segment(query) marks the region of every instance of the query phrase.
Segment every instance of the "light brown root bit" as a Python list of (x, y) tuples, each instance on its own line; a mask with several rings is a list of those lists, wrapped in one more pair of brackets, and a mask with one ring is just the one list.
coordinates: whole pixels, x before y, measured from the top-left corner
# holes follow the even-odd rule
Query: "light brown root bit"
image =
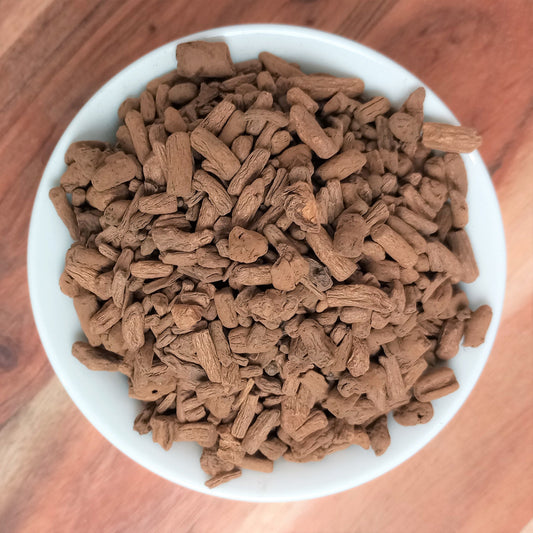
[(459, 153), (468, 153), (473, 151), (481, 145), (481, 137), (474, 129), (465, 127), (438, 123), (426, 122), (423, 126), (422, 141), (425, 146), (430, 149)]

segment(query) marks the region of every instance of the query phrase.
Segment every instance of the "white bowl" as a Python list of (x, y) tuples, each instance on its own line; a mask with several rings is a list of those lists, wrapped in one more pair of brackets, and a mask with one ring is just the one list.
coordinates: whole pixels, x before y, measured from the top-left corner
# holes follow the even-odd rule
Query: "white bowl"
[[(55, 371), (70, 396), (85, 416), (110, 442), (135, 461), (164, 478), (194, 490), (225, 498), (250, 501), (286, 501), (307, 499), (331, 494), (357, 486), (385, 473), (412, 456), (433, 438), (454, 416), (473, 388), (487, 360), (500, 319), (504, 295), (506, 262), (503, 226), (496, 196), (488, 173), (478, 152), (464, 156), (469, 179), (468, 201), (470, 212), (468, 230), (481, 273), (476, 282), (465, 287), (472, 307), (487, 303), (493, 308), (494, 315), (484, 344), (476, 349), (463, 349), (450, 363), (460, 384), (459, 391), (434, 402), (434, 418), (427, 424), (414, 427), (403, 427), (390, 420), (391, 446), (381, 458), (356, 446), (333, 454), (318, 463), (294, 464), (283, 460), (276, 462), (273, 474), (245, 471), (240, 478), (210, 491), (204, 485), (206, 477), (199, 465), (200, 447), (192, 443), (175, 443), (169, 452), (151, 441), (151, 435), (140, 436), (131, 427), (141, 404), (129, 398), (126, 378), (120, 374), (89, 371), (71, 355), (71, 344), (83, 337), (71, 300), (59, 291), (58, 280), (64, 266), (65, 253), (71, 242), (67, 231), (56, 214), (48, 197), (49, 188), (57, 184), (65, 168), (63, 157), (68, 146), (74, 141), (92, 139), (113, 141), (118, 122), (116, 112), (120, 104), (126, 97), (139, 94), (149, 80), (174, 68), (176, 43), (192, 40), (225, 40), (235, 61), (255, 58), (259, 52), (266, 50), (300, 64), (305, 70), (360, 77), (365, 81), (367, 93), (387, 96), (394, 105), (399, 105), (411, 91), (423, 83), (396, 63), (376, 52), (352, 41), (327, 33), (299, 27), (276, 25), (242, 25), (215, 29), (188, 36), (160, 47), (131, 64), (102, 87), (80, 110), (58, 142), (47, 165), (36, 197), (31, 220), (28, 247), (28, 272), (31, 301), (36, 323), (44, 348)], [(458, 123), (452, 113), (436, 95), (426, 87), (425, 113), (429, 119), (450, 123)]]

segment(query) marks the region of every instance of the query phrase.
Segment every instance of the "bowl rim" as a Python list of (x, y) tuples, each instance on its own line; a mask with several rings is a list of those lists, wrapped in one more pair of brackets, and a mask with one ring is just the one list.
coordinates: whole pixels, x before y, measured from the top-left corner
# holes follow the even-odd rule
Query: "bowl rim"
[(479, 368), (470, 388), (462, 400), (444, 417), (441, 423), (418, 439), (416, 446), (407, 453), (401, 454), (392, 467), (384, 463), (382, 468), (377, 468), (361, 482), (354, 484), (344, 482), (333, 488), (310, 487), (305, 494), (298, 494), (279, 497), (267, 494), (227, 494), (216, 490), (212, 491), (203, 485), (202, 480), (197, 484), (184, 481), (177, 481), (144, 457), (143, 453), (136, 453), (135, 447), (126, 443), (115, 434), (110, 434), (104, 429), (99, 417), (91, 409), (88, 401), (83, 394), (79, 393), (56, 357), (47, 333), (46, 326), (42, 317), (37, 310), (37, 291), (34, 270), (35, 264), (32, 260), (32, 243), (35, 239), (37, 224), (36, 207), (42, 196), (48, 193), (43, 177), (52, 161), (63, 154), (56, 153), (62, 140), (67, 137), (81, 111), (103, 91), (118, 77), (135, 68), (137, 64), (151, 56), (157, 56), (170, 47), (174, 47), (179, 43), (194, 40), (215, 38), (222, 40), (238, 34), (252, 34), (260, 32), (268, 32), (274, 37), (278, 35), (296, 37), (303, 36), (352, 50), (357, 49), (357, 53), (404, 71), (418, 84), (426, 89), (446, 110), (451, 120), (458, 124), (456, 117), (441, 99), (429, 87), (402, 65), (382, 54), (358, 42), (329, 32), (301, 26), (281, 24), (238, 24), (218, 27), (193, 33), (168, 42), (144, 54), (116, 73), (94, 92), (79, 108), (59, 138), (53, 149), (42, 174), (32, 207), (27, 246), (27, 273), (31, 307), (38, 333), (48, 359), (61, 383), (76, 406), (96, 430), (120, 451), (145, 468), (167, 480), (192, 490), (213, 496), (231, 500), (255, 502), (277, 502), (300, 501), (326, 496), (360, 486), (394, 469), (415, 455), (433, 439), (457, 414), (474, 388), (485, 366), (493, 345), (500, 323), (505, 293), (507, 261), (503, 221), (496, 193), (488, 171), (478, 151), (467, 154), (478, 167), (487, 174), (490, 187), (487, 193), (493, 197), (497, 210), (493, 214), (497, 219), (502, 247), (502, 278), (496, 306), (493, 306), (492, 333), (487, 335), (484, 345), (483, 363)]

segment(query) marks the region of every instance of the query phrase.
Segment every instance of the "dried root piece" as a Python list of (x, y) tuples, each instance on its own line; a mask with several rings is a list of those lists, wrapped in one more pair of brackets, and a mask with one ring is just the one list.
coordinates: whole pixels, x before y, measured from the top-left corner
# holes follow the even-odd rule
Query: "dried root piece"
[(306, 235), (306, 240), (319, 259), (329, 270), (331, 274), (336, 280), (340, 282), (344, 281), (354, 273), (357, 267), (356, 263), (350, 259), (343, 256), (335, 250), (332, 240), (325, 229), (322, 226), (317, 233), (308, 232)]
[(290, 115), (290, 119), (294, 125), (300, 139), (319, 157), (323, 159), (328, 159), (338, 152), (342, 138), (337, 135), (333, 137), (328, 136), (327, 132), (322, 128), (314, 117), (307, 109), (300, 105), (295, 105), (291, 107)]
[(130, 181), (134, 178), (139, 178), (141, 174), (139, 163), (133, 158), (127, 155), (123, 152), (116, 152), (106, 157), (102, 165), (96, 171), (92, 179), (92, 184), (97, 191), (104, 191)]
[(60, 186), (50, 189), (49, 196), (59, 216), (67, 228), (72, 239), (76, 241), (79, 237), (79, 229), (77, 220), (71, 205), (68, 201), (65, 191)]
[(236, 328), (239, 324), (234, 299), (231, 288), (227, 287), (215, 292), (214, 301), (218, 316), (224, 327), (229, 328)]
[(334, 344), (328, 337), (319, 323), (311, 319), (307, 319), (302, 322), (299, 327), (299, 332), (300, 338), (312, 362), (320, 368), (325, 367), (332, 363), (335, 353), (336, 348)]
[(462, 274), (461, 281), (468, 283), (475, 281), (479, 275), (478, 267), (476, 262), (468, 235), (463, 229), (458, 231), (452, 231), (448, 233), (447, 238), (452, 252), (456, 256), (462, 267)]
[(464, 346), (473, 347), (478, 346), (484, 342), (486, 333), (490, 324), (492, 317), (492, 310), (488, 305), (483, 305), (473, 312), (469, 319), (466, 321), (465, 328), (465, 334), (463, 344)]
[(239, 469), (236, 469), (229, 472), (222, 472), (215, 475), (207, 481), (206, 480), (205, 484), (208, 488), (212, 489), (224, 483), (228, 482), (241, 476), (243, 472)]
[(407, 404), (396, 409), (393, 413), (394, 418), (400, 425), (409, 426), (427, 423), (433, 416), (433, 408), (430, 402), (421, 402), (416, 400), (412, 400)]
[(176, 57), (178, 64), (178, 75), (188, 78), (193, 78), (197, 76), (211, 78), (217, 78), (231, 76), (235, 74), (235, 69), (227, 45), (222, 42), (210, 42), (197, 41), (179, 44), (176, 50)]
[(403, 268), (411, 268), (417, 263), (418, 255), (409, 243), (405, 239), (386, 224), (382, 224), (371, 231), (371, 239), (381, 245), (385, 252), (398, 262)]
[(363, 125), (369, 123), (374, 122), (377, 117), (386, 113), (391, 107), (388, 99), (384, 97), (374, 97), (357, 108), (354, 115), (359, 124)]
[(87, 343), (81, 342), (75, 342), (72, 348), (72, 354), (82, 363), (91, 370), (106, 371), (119, 371), (122, 364), (122, 359), (117, 355), (102, 348), (92, 346)]
[(255, 416), (259, 398), (258, 396), (249, 394), (242, 404), (232, 425), (231, 434), (235, 437), (240, 439), (244, 438)]
[(441, 150), (446, 152), (467, 153), (474, 151), (481, 145), (481, 137), (474, 129), (461, 126), (457, 126), (439, 123), (426, 122), (423, 126), (422, 141), (425, 147), (436, 150)]
[(394, 307), (389, 297), (381, 289), (369, 285), (359, 284), (353, 284), (351, 285), (337, 285), (333, 287), (326, 292), (327, 302), (328, 307), (345, 307), (349, 306), (376, 311), (382, 313), (389, 313), (393, 311)]
[(456, 380), (453, 370), (447, 367), (438, 367), (422, 375), (413, 387), (413, 393), (416, 399), (422, 402), (426, 402), (434, 400), (451, 393), (458, 389), (459, 385)]
[(189, 331), (195, 327), (202, 318), (203, 311), (199, 305), (175, 303), (171, 310), (174, 321), (179, 330), (185, 331)]
[(233, 178), (227, 189), (230, 195), (240, 195), (245, 187), (255, 180), (264, 169), (269, 159), (270, 155), (268, 150), (261, 148), (257, 148), (246, 157), (243, 163), (234, 175), (229, 176)]
[(133, 276), (143, 279), (163, 278), (172, 274), (173, 270), (173, 265), (165, 264), (159, 261), (144, 260), (136, 262), (130, 264), (130, 271)]
[(222, 184), (203, 170), (198, 170), (194, 175), (193, 186), (195, 190), (205, 192), (208, 196), (212, 204), (221, 216), (228, 214), (231, 210), (234, 203)]
[(418, 139), (420, 132), (420, 126), (416, 118), (406, 113), (401, 112), (397, 112), (390, 117), (388, 123), (390, 130), (395, 137), (401, 141), (408, 143), (414, 143)]
[(257, 452), (260, 446), (265, 442), (270, 431), (279, 425), (280, 415), (280, 411), (276, 409), (266, 409), (261, 412), (254, 423), (250, 426), (245, 435), (242, 442), (242, 446), (246, 453), (252, 455)]
[(366, 156), (357, 150), (347, 150), (333, 157), (319, 167), (316, 171), (319, 176), (324, 180), (335, 179), (343, 180), (352, 174), (359, 172), (366, 163)]
[(143, 197), (139, 199), (139, 211), (143, 213), (151, 214), (155, 215), (175, 213), (178, 209), (177, 198), (168, 194), (160, 193)]
[(312, 233), (320, 233), (320, 226), (318, 220), (318, 209), (316, 201), (311, 188), (307, 183), (299, 181), (293, 185), (286, 187), (281, 197), (287, 218), (299, 226), (304, 231)]
[(387, 416), (382, 416), (369, 425), (366, 429), (370, 440), (370, 444), (376, 456), (380, 456), (386, 451), (390, 444), (391, 440), (387, 425)]
[[(187, 252), (191, 252), (211, 243), (214, 236), (213, 231), (206, 229), (193, 233), (189, 233), (181, 230), (173, 226), (164, 226), (151, 229), (151, 235), (156, 247), (162, 252), (170, 251)], [(164, 255), (162, 259), (164, 263)]]
[(454, 318), (451, 318), (446, 321), (443, 326), (441, 331), (437, 348), (436, 355), (441, 359), (447, 360), (455, 356), (458, 352), (464, 329), (464, 322)]
[(209, 168), (219, 176), (222, 180), (229, 181), (237, 172), (241, 165), (237, 158), (224, 143), (205, 128), (197, 127), (192, 133), (190, 138), (191, 146), (200, 154), (204, 157), (209, 164)]
[(184, 132), (177, 132), (170, 135), (166, 142), (167, 174), (167, 194), (180, 197), (187, 198), (192, 195), (192, 180), (194, 169), (194, 163), (191, 150), (191, 142), (189, 134)]
[(141, 303), (135, 302), (126, 308), (123, 315), (121, 331), (124, 342), (128, 350), (138, 350), (144, 346), (145, 342), (144, 327), (145, 323), (144, 318), (144, 310)]
[(364, 88), (364, 82), (357, 78), (341, 78), (330, 76), (315, 75), (309, 76), (300, 76), (289, 77), (288, 82), (291, 87), (297, 87), (301, 89), (310, 96), (313, 100), (321, 100), (329, 98), (336, 93), (341, 92), (346, 96), (352, 98), (357, 96), (363, 92)]

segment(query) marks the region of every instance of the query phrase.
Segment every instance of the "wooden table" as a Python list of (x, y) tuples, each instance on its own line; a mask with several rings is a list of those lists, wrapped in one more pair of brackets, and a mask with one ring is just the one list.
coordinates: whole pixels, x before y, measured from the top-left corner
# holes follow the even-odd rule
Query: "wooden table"
[[(223, 533), (274, 532), (278, 533), (419, 532), (515, 532), (524, 527), (533, 514), (533, 378), (531, 356), (533, 337), (533, 31), (533, 3), (529, 0), (495, 2), (460, 0), (407, 1), (375, 0), (330, 2), (297, 0), (240, 1), (100, 0), (0, 0), (0, 325), (0, 530), (7, 532), (158, 532)], [(141, 468), (109, 444), (82, 416), (56, 379), (38, 339), (31, 312), (26, 281), (26, 239), (33, 198), (44, 166), (61, 133), (87, 98), (104, 82), (140, 55), (174, 38), (207, 28), (243, 22), (290, 23), (315, 27), (353, 38), (391, 57), (420, 77), (441, 96), (463, 123), (476, 127), (483, 134), (482, 154), (492, 174), (503, 213), (508, 247), (508, 285), (503, 320), (485, 371), (468, 401), (442, 433), (413, 458), (383, 477), (358, 488), (316, 501), (280, 504), (253, 504), (225, 501), (180, 488)]]

